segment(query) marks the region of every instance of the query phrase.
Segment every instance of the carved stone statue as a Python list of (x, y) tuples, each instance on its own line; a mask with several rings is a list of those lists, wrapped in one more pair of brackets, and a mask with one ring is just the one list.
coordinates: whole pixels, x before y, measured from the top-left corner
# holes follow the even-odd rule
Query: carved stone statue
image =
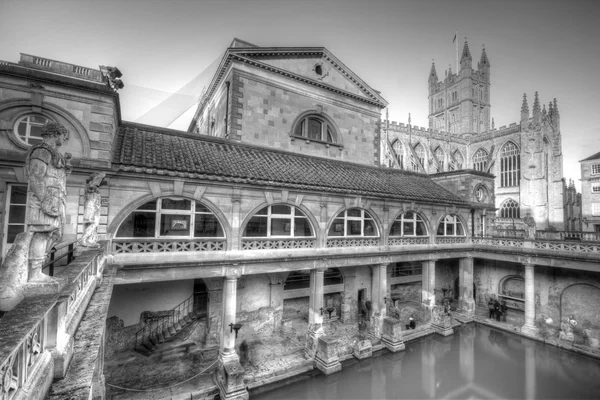
[(42, 267), (48, 252), (62, 236), (66, 207), (66, 183), (67, 175), (71, 172), (70, 161), (71, 156), (68, 152), (63, 156), (57, 149), (64, 141), (68, 140), (68, 130), (60, 124), (55, 122), (48, 122), (41, 129), (42, 142), (31, 147), (27, 153), (25, 169), (28, 179), (28, 189), (25, 222), (27, 226), (27, 231), (17, 235), (13, 246), (7, 255), (0, 269), (0, 310), (7, 311), (16, 305), (23, 297), (23, 286), (28, 282), (56, 282), (53, 278), (43, 274)]
[(530, 213), (527, 213), (525, 219), (524, 217), (523, 221), (526, 227), (527, 239), (535, 240), (536, 230), (536, 225), (535, 218), (531, 217)]
[(97, 230), (100, 219), (101, 197), (99, 187), (102, 185), (105, 174), (103, 173), (94, 173), (87, 178), (85, 196), (83, 221), (85, 228), (83, 235), (79, 242), (81, 246), (94, 248), (99, 246), (97, 243)]

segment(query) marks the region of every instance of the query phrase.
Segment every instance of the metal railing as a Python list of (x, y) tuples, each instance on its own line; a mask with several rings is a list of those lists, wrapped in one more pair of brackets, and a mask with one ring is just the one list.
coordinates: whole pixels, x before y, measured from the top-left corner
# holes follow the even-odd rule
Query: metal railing
[[(61, 244), (57, 246), (53, 247), (49, 255), (49, 262), (42, 267), (42, 271), (48, 270), (48, 276), (54, 276), (55, 264), (62, 262), (66, 258), (66, 265), (70, 264), (75, 258), (74, 253), (76, 247), (77, 241)], [(65, 252), (65, 248), (67, 249)]]
[(139, 348), (143, 346), (144, 341), (148, 340), (153, 337), (157, 337), (159, 332), (163, 332), (166, 328), (167, 330), (171, 327), (175, 327), (184, 317), (189, 315), (193, 311), (194, 305), (194, 293), (192, 295), (170, 310), (168, 315), (161, 316), (149, 322), (148, 324), (137, 331), (135, 337), (135, 349)]

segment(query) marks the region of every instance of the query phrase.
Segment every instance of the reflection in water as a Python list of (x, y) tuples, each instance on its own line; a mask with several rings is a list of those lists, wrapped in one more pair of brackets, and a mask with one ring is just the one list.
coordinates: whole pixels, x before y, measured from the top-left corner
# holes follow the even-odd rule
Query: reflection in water
[(429, 399), (437, 398), (462, 399), (468, 398), (487, 399), (509, 398), (516, 399), (569, 399), (582, 398), (597, 399), (600, 391), (600, 361), (586, 357), (524, 338), (474, 324), (455, 328), (455, 334), (448, 338), (434, 335), (406, 345), (406, 351), (397, 353), (388, 353), (347, 366), (339, 373), (329, 376), (320, 375), (316, 377), (284, 386), (269, 392), (251, 395), (252, 399)]

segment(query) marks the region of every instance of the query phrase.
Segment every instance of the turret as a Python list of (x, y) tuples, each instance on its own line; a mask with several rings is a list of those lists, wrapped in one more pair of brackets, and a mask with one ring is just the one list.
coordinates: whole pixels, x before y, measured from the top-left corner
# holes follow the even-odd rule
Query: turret
[(460, 60), (461, 70), (471, 70), (472, 68), (472, 58), (468, 45), (467, 41), (465, 39), (465, 42)]
[(488, 81), (489, 79), (490, 67), (491, 65), (488, 59), (485, 49), (485, 47), (483, 47), (483, 48), (480, 60), (478, 64), (478, 70), (481, 74), (485, 76)]
[(541, 113), (538, 93), (536, 90), (535, 94), (533, 108), (532, 113), (533, 123), (536, 124), (540, 124), (541, 122)]
[(523, 99), (521, 110), (521, 126), (523, 130), (527, 127), (529, 119), (529, 109), (526, 95), (524, 92)]
[(438, 82), (438, 78), (434, 62), (432, 62), (432, 64), (429, 76), (429, 81), (430, 87), (432, 84), (436, 84)]

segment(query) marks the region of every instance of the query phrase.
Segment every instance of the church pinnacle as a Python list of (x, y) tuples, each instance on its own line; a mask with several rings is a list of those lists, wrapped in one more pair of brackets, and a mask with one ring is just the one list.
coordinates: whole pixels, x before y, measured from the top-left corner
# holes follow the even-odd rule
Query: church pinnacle
[(524, 92), (523, 96), (523, 100), (521, 110), (521, 126), (524, 127), (526, 126), (529, 120), (529, 109), (526, 95)]
[(483, 48), (479, 64), (480, 64), (481, 67), (486, 66), (484, 65), (490, 66), (490, 62), (489, 61), (486, 52), (485, 47), (483, 47)]
[(533, 108), (532, 112), (533, 122), (535, 124), (539, 124), (541, 121), (541, 111), (538, 93), (536, 90), (535, 94)]
[(432, 60), (432, 64), (430, 72), (429, 79), (430, 81), (434, 81), (436, 83), (438, 82), (438, 78), (435, 66), (435, 64)]
[(460, 61), (460, 66), (461, 70), (466, 69), (471, 69), (472, 65), (472, 58), (466, 38), (465, 37), (465, 41)]

